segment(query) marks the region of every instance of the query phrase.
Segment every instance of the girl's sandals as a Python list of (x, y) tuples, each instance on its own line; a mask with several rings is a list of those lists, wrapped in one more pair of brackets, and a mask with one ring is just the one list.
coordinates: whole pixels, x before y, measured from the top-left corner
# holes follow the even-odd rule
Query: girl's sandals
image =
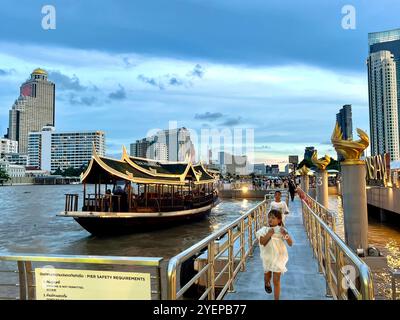
[(272, 287), (269, 285), (265, 284), (265, 290), (268, 294), (272, 293)]

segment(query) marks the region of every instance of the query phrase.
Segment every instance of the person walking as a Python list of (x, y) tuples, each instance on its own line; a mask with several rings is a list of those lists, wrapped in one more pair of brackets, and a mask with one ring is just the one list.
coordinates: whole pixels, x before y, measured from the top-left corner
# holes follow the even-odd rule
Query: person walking
[(296, 185), (293, 179), (290, 179), (289, 182), (288, 187), (291, 198), (292, 203), (294, 200), (296, 189)]
[(268, 226), (265, 226), (256, 232), (256, 234), (260, 247), (260, 256), (262, 261), (264, 273), (264, 288), (267, 293), (272, 293), (271, 277), (273, 281), (274, 291), (274, 299), (279, 301), (281, 287), (280, 283), (281, 275), (287, 271), (286, 266), (289, 257), (285, 242), (292, 247), (293, 241), (287, 230), (284, 228), (281, 211), (275, 210), (271, 210), (268, 214)]

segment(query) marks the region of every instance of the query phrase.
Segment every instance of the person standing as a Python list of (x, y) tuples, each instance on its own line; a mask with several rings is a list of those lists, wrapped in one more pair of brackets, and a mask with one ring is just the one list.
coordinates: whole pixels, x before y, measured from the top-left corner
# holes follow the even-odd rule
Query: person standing
[(294, 200), (296, 189), (296, 185), (293, 179), (290, 179), (289, 182), (288, 187), (291, 198), (292, 203)]

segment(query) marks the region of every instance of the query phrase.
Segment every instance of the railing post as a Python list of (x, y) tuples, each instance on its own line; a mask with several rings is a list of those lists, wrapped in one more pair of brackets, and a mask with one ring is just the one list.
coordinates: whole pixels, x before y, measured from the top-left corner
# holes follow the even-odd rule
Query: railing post
[(233, 280), (234, 266), (234, 255), (233, 234), (232, 229), (229, 229), (228, 234), (228, 243), (229, 247), (228, 254), (228, 261), (229, 265), (228, 269), (229, 277), (229, 285), (228, 292), (232, 293), (233, 292), (234, 292)]
[(253, 219), (251, 213), (248, 217), (248, 239), (249, 253), (249, 257), (252, 257), (253, 255), (253, 249), (252, 232), (252, 223)]
[(243, 272), (246, 270), (245, 263), (246, 256), (245, 255), (246, 250), (245, 249), (245, 223), (243, 218), (240, 223), (240, 245), (241, 255), (240, 253), (241, 261), (241, 271)]
[(208, 294), (208, 300), (215, 300), (215, 250), (214, 241), (211, 241), (208, 245), (208, 265), (209, 263), (208, 275), (207, 280), (208, 282), (207, 289), (211, 288)]
[(331, 263), (330, 250), (330, 243), (328, 234), (325, 229), (324, 234), (325, 256), (325, 262), (326, 282), (326, 296), (328, 297), (332, 297), (332, 294), (330, 288), (332, 285)]
[(343, 277), (342, 270), (342, 257), (341, 259), (342, 254), (337, 245), (335, 247), (335, 254), (336, 266), (337, 292), (337, 299), (340, 300), (342, 299), (342, 293), (341, 295), (342, 289), (342, 281)]

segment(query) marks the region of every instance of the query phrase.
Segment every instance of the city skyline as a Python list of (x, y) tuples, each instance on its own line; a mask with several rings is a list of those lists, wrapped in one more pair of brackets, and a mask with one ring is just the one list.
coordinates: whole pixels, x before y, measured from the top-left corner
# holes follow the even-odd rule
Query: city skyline
[[(56, 83), (57, 130), (104, 130), (107, 135), (107, 150), (110, 155), (120, 153), (121, 145), (128, 146), (154, 128), (166, 129), (169, 121), (177, 121), (178, 127), (185, 127), (199, 131), (203, 128), (253, 128), (255, 135), (255, 163), (287, 163), (287, 154), (302, 155), (306, 146), (313, 145), (319, 152), (337, 156), (330, 142), (336, 114), (341, 106), (352, 103), (354, 128), (358, 127), (369, 132), (367, 69), (365, 63), (368, 56), (368, 33), (397, 28), (395, 15), (385, 13), (385, 19), (368, 19), (373, 13), (378, 16), (384, 12), (377, 10), (380, 6), (355, 1), (354, 6), (357, 10), (357, 26), (355, 30), (344, 30), (341, 26), (341, 4), (319, 4), (321, 16), (307, 13), (315, 1), (308, 1), (306, 5), (280, 6), (274, 0), (267, 4), (255, 0), (242, 8), (236, 1), (215, 3), (191, 1), (181, 8), (182, 20), (175, 21), (177, 29), (172, 40), (165, 32), (162, 23), (149, 24), (146, 19), (151, 14), (158, 15), (143, 4), (126, 4), (126, 14), (141, 14), (136, 23), (127, 22), (123, 31), (113, 21), (112, 16), (105, 18), (111, 33), (119, 32), (119, 39), (125, 39), (130, 33), (132, 41), (125, 43), (108, 37), (104, 28), (100, 28), (98, 37), (84, 41), (78, 30), (82, 23), (72, 17), (72, 13), (90, 9), (90, 4), (79, 4), (66, 13), (62, 2), (55, 1), (59, 19), (56, 30), (45, 31), (40, 29), (40, 7), (37, 18), (33, 15), (14, 22), (6, 18), (0, 24), (8, 24), (11, 33), (0, 36), (0, 57), (3, 63), (0, 67), (0, 129), (2, 134), (6, 132), (8, 111), (16, 97), (19, 86), (33, 69), (40, 67), (49, 71), (49, 79)], [(185, 33), (184, 29), (190, 25), (190, 16), (199, 22), (200, 16), (195, 9), (200, 6), (205, 10), (226, 19), (226, 23), (219, 26), (220, 46), (208, 29), (219, 24), (215, 21), (202, 32), (191, 26)], [(99, 17), (89, 15), (81, 34), (93, 33), (99, 22)], [(172, 27), (167, 22), (172, 21), (171, 9), (166, 10), (164, 21), (169, 31)], [(36, 9), (28, 3), (21, 10), (22, 15)], [(30, 26), (33, 32), (23, 36), (18, 32)], [(134, 30), (141, 22), (145, 27), (142, 33)], [(300, 20), (305, 23), (295, 30), (291, 27)], [(236, 42), (231, 38), (223, 36), (229, 33), (237, 35)], [(298, 41), (302, 34), (307, 34), (303, 45)], [(396, 8), (400, 6), (392, 1), (383, 1)], [(111, 5), (112, 10), (121, 11), (121, 6)], [(311, 31), (317, 22), (319, 26), (318, 33)], [(253, 26), (246, 24), (251, 18), (255, 18)], [(234, 28), (234, 18), (241, 22)], [(192, 43), (203, 44), (203, 49)], [(178, 5), (172, 1), (170, 7)]]

